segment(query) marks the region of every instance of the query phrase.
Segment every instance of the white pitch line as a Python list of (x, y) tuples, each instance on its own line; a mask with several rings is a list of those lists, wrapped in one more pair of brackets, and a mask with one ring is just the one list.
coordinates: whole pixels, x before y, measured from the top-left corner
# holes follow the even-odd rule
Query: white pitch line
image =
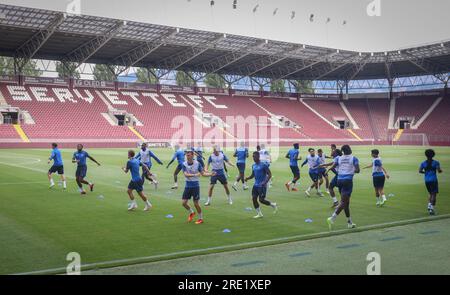
[[(446, 218), (450, 218), (450, 214), (446, 214), (433, 217), (426, 217), (397, 221), (359, 227), (355, 230), (344, 229), (340, 230), (315, 233), (314, 234), (298, 235), (287, 237), (250, 242), (220, 246), (169, 253), (151, 256), (147, 256), (128, 259), (121, 259), (95, 263), (81, 265), (81, 269), (86, 268), (90, 269), (106, 267), (117, 267), (143, 263), (149, 263), (158, 261), (180, 255), (200, 254), (216, 250), (224, 250), (242, 247), (248, 248), (260, 246), (265, 246), (270, 247), (285, 241), (298, 242), (304, 240), (318, 238), (324, 238), (338, 235), (346, 233), (350, 234), (368, 230), (389, 227), (407, 225), (413, 223), (445, 219)], [(13, 274), (16, 275), (33, 275), (51, 273), (64, 273), (67, 269), (64, 267), (49, 269)], [(235, 249), (235, 251), (245, 250), (244, 249)], [(215, 253), (207, 253), (210, 254), (217, 254)]]

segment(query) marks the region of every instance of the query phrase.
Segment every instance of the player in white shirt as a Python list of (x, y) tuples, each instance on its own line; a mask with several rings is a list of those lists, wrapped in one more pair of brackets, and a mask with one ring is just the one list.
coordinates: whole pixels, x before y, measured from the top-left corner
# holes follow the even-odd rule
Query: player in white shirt
[(213, 176), (211, 176), (209, 192), (208, 193), (208, 199), (204, 206), (210, 206), (212, 199), (212, 195), (215, 184), (219, 181), (224, 187), (227, 197), (229, 205), (232, 205), (232, 199), (228, 185), (227, 179), (225, 173), (224, 166), (225, 168), (225, 163), (233, 167), (235, 166), (229, 161), (227, 157), (224, 153), (220, 151), (219, 147), (215, 146), (212, 153), (207, 162), (206, 171), (210, 170), (208, 169), (211, 164)]
[[(153, 158), (158, 164), (163, 165), (162, 161), (149, 149), (148, 150), (148, 146), (146, 143), (142, 143), (141, 148), (135, 158), (139, 160), (140, 160), (142, 167), (142, 180), (145, 181), (145, 179), (149, 180), (155, 187), (155, 189), (157, 189), (158, 183), (158, 181), (156, 177), (156, 174), (151, 173), (150, 171), (152, 167), (152, 163), (151, 158)], [(144, 169), (143, 164), (147, 165), (147, 170)]]
[(341, 200), (338, 206), (332, 216), (327, 219), (328, 224), (331, 231), (334, 222), (341, 211), (344, 211), (347, 218), (348, 228), (354, 228), (357, 226), (352, 221), (350, 214), (350, 200), (353, 189), (353, 178), (355, 173), (360, 173), (359, 160), (352, 155), (352, 151), (349, 145), (344, 145), (341, 149), (343, 156), (339, 156), (334, 159), (334, 163), (330, 169), (337, 168), (338, 174), (338, 185), (341, 196)]
[[(328, 176), (327, 171), (325, 168), (319, 167), (318, 171), (319, 181), (319, 188), (320, 188), (324, 181), (323, 179), (325, 179), (325, 185), (326, 193), (329, 194), (330, 194), (329, 189), (329, 180)], [(327, 156), (324, 154), (322, 149), (318, 149), (317, 152), (318, 158), (319, 156), (320, 165), (325, 164)]]
[[(271, 156), (269, 152), (266, 149), (264, 144), (259, 144), (261, 145), (257, 145), (257, 151), (259, 152), (260, 156), (260, 162), (265, 164), (269, 167), (270, 167), (271, 161)], [(268, 188), (271, 188), (272, 186), (273, 175), (270, 180), (268, 182)]]
[(382, 207), (387, 200), (384, 191), (385, 180), (390, 177), (383, 165), (381, 158), (379, 156), (379, 149), (374, 149), (370, 152), (373, 159), (371, 164), (362, 168), (365, 169), (372, 168), (373, 185), (375, 190), (376, 200), (376, 207)]
[(315, 154), (315, 150), (313, 148), (309, 148), (308, 151), (310, 153), (302, 164), (301, 167), (302, 167), (307, 164), (308, 164), (310, 177), (313, 182), (311, 186), (305, 191), (305, 193), (309, 198), (311, 189), (315, 188), (319, 196), (323, 197), (323, 194), (320, 189), (319, 182), (319, 175), (320, 157)]

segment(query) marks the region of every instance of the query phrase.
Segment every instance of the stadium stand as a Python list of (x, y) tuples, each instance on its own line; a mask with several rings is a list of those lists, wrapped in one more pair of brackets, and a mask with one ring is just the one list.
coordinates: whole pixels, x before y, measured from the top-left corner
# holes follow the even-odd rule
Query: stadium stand
[[(21, 142), (25, 136), (33, 143), (47, 143), (53, 141), (65, 142), (124, 143), (129, 143), (144, 140), (159, 142), (167, 142), (173, 139), (172, 135), (182, 128), (190, 128), (187, 140), (197, 141), (213, 131), (227, 139), (238, 140), (249, 140), (249, 129), (256, 128), (260, 134), (263, 128), (274, 127), (278, 133), (269, 130), (269, 136), (278, 136), (281, 142), (286, 143), (294, 141), (307, 142), (367, 142), (389, 143), (398, 127), (388, 129), (391, 102), (385, 98), (354, 97), (341, 101), (334, 99), (294, 99), (254, 96), (165, 93), (137, 90), (119, 90), (100, 88), (71, 88), (66, 86), (44, 85), (30, 85), (20, 86), (16, 84), (0, 83), (0, 91), (6, 105), (18, 108), (29, 116), (22, 119), (20, 130), (10, 125), (0, 125), (1, 143)], [(432, 143), (444, 144), (450, 137), (447, 112), (450, 108), (450, 98), (442, 99), (439, 95), (413, 94), (398, 96), (394, 105), (395, 123), (401, 117), (413, 117), (416, 124), (423, 117), (422, 124), (416, 129), (405, 130), (405, 134), (423, 133), (435, 137), (430, 137)], [(358, 139), (347, 130), (338, 128), (337, 120), (349, 120), (350, 115), (357, 128), (350, 126)], [(244, 132), (235, 126), (226, 125), (228, 117), (245, 119), (247, 124)], [(249, 120), (250, 116), (256, 118), (264, 117), (268, 120), (264, 123)], [(123, 126), (119, 125), (121, 115)]]
[(366, 101), (368, 109), (369, 114), (369, 118), (371, 121), (372, 130), (374, 137), (376, 141), (385, 141), (389, 140), (388, 136), (389, 136), (388, 122), (389, 118), (390, 105), (389, 100), (385, 99), (367, 99)]
[(431, 141), (437, 142), (448, 141), (450, 138), (450, 127), (449, 129), (450, 121), (449, 113), (450, 107), (450, 98), (448, 97), (442, 99), (435, 109), (431, 113), (423, 123), (419, 127), (417, 130), (408, 130), (408, 132), (423, 133), (429, 135)]
[(0, 89), (8, 104), (29, 112), (35, 123), (36, 124), (23, 124), (22, 127), (25, 133), (34, 141), (38, 142), (46, 139), (51, 140), (71, 139), (75, 140), (98, 139), (106, 139), (127, 140), (136, 139), (132, 132), (129, 131), (127, 127), (121, 126), (112, 126), (102, 117), (101, 113), (108, 112), (107, 106), (100, 100), (96, 97), (95, 92), (87, 89), (76, 89), (76, 91), (72, 91), (67, 88), (41, 85), (33, 86), (21, 86), (4, 84), (0, 84)]
[(395, 121), (396, 121), (401, 117), (412, 117), (414, 123), (418, 121), (425, 113), (431, 106), (439, 96), (437, 95), (433, 95), (431, 96), (404, 96), (396, 98)]
[[(351, 114), (357, 123), (360, 129), (353, 131), (360, 137), (366, 139), (374, 140), (375, 138), (369, 111), (368, 104), (366, 99), (352, 99), (344, 103)], [(386, 116), (389, 114), (387, 113), (384, 115)]]
[(15, 142), (19, 140), (20, 140), (20, 136), (18, 134), (15, 130), (13, 126), (8, 124), (2, 125), (4, 124), (0, 124), (0, 137), (3, 142)]

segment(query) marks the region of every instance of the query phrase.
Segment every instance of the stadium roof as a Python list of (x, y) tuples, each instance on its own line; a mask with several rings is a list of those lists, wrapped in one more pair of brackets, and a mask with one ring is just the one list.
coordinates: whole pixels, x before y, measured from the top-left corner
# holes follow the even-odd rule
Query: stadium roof
[(133, 66), (162, 69), (160, 77), (172, 70), (176, 70), (278, 79), (307, 80), (348, 80), (390, 78), (423, 75), (434, 75), (443, 81), (447, 79), (450, 71), (450, 41), (397, 51), (369, 53), (349, 51), (247, 37), (143, 23), (82, 15), (70, 15), (54, 11), (22, 7), (0, 4), (0, 55), (16, 57), (16, 65), (20, 68), (29, 58), (56, 60), (68, 63), (90, 63), (116, 65), (121, 66), (119, 72)]

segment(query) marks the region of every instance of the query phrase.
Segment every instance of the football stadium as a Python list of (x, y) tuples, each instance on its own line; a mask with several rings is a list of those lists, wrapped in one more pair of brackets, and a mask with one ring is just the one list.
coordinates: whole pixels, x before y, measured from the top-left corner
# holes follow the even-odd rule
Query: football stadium
[(222, 0), (130, 1), (0, 1), (0, 274), (78, 274), (95, 275), (140, 274), (171, 275), (235, 275), (450, 274), (450, 125), (450, 42), (449, 1), (383, 1), (379, 0), (305, 1)]

